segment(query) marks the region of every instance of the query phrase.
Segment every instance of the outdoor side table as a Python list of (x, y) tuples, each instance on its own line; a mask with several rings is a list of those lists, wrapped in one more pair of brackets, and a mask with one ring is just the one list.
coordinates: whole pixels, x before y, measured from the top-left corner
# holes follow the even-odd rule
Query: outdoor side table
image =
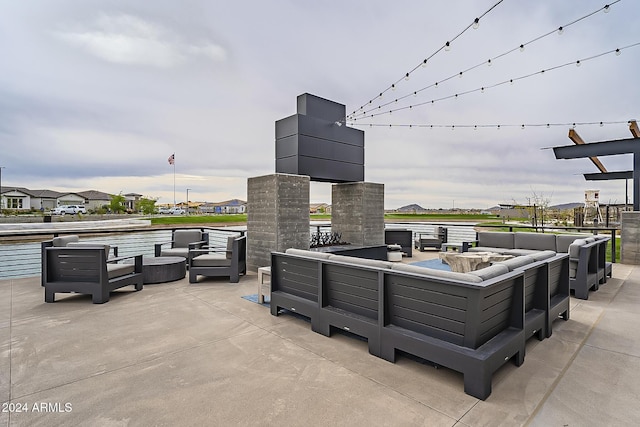
[[(271, 291), (271, 285), (270, 280), (271, 274), (271, 270), (270, 265), (266, 267), (262, 267), (258, 268), (258, 304), (264, 304), (264, 295), (270, 295)], [(267, 284), (264, 283), (265, 279), (265, 275), (269, 277), (269, 283)]]

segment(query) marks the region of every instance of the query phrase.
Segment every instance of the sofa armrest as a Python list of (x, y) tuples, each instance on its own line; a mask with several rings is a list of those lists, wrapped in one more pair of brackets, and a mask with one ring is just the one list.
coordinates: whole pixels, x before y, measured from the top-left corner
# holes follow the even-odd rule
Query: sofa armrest
[(463, 241), (462, 244), (462, 252), (466, 252), (470, 249), (469, 248), (478, 246), (478, 240), (473, 240), (471, 241)]

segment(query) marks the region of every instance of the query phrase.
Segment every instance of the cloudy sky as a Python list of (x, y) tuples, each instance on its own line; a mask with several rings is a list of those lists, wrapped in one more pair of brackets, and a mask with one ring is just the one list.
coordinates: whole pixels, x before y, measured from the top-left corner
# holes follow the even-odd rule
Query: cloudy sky
[[(393, 209), (413, 202), (428, 208), (471, 207), (485, 208), (499, 203), (524, 202), (536, 195), (557, 203), (582, 201), (586, 189), (601, 189), (601, 202), (624, 203), (624, 182), (585, 182), (581, 173), (597, 171), (588, 159), (557, 160), (547, 147), (573, 144), (567, 137), (570, 125), (533, 127), (544, 123), (621, 122), (640, 117), (640, 45), (590, 60), (584, 59), (640, 42), (640, 2), (633, 0), (612, 1), (609, 13), (599, 12), (572, 25), (567, 25), (605, 6), (605, 0), (504, 0), (481, 19), (479, 29), (470, 29), (412, 73), (408, 81), (401, 78), (496, 4), (498, 0), (385, 1), (381, 0), (272, 1), (171, 0), (0, 0), (0, 162), (3, 185), (63, 191), (99, 190), (111, 193), (134, 192), (173, 203), (174, 169), (166, 159), (175, 152), (175, 188), (177, 201), (184, 200), (188, 187), (190, 200), (213, 201), (246, 197), (247, 178), (275, 172), (274, 121), (296, 113), (296, 96), (306, 92), (344, 104), (349, 114), (370, 101), (373, 108), (409, 94), (408, 98), (376, 110), (386, 113), (371, 118), (359, 117), (355, 126), (365, 131), (365, 180), (385, 184), (385, 206)], [(577, 125), (575, 130), (587, 142), (631, 137), (627, 124)], [(631, 155), (601, 158), (609, 171), (632, 169)], [(312, 184), (311, 202), (330, 202), (330, 184)], [(564, 31), (530, 42), (563, 25)], [(582, 59), (581, 65), (549, 69)], [(459, 78), (445, 79), (482, 63)], [(524, 43), (526, 49), (500, 56)], [(399, 80), (396, 89), (375, 97)], [(492, 86), (514, 78), (515, 83)]]

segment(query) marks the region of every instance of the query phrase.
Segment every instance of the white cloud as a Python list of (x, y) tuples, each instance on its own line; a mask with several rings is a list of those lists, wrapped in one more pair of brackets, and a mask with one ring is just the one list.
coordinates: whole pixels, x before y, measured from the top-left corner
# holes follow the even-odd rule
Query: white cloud
[(211, 42), (207, 42), (199, 45), (181, 41), (177, 34), (157, 24), (143, 20), (137, 17), (123, 14), (115, 16), (111, 16), (102, 14), (90, 27), (83, 30), (57, 32), (56, 35), (62, 40), (87, 52), (103, 60), (119, 64), (136, 65), (144, 65), (163, 68), (173, 67), (187, 62), (190, 58), (201, 56), (217, 62), (226, 60), (227, 54), (224, 48)]

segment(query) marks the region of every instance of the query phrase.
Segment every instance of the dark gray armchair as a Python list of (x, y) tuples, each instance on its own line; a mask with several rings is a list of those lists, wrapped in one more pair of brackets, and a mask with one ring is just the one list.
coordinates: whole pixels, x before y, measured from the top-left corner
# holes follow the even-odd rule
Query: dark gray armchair
[(172, 241), (155, 244), (155, 257), (166, 256), (179, 256), (187, 259), (187, 266), (190, 266), (189, 257), (189, 249), (197, 249), (207, 245), (209, 241), (209, 235), (202, 230), (196, 229), (185, 229), (181, 230), (172, 230)]
[[(108, 259), (109, 246), (103, 245), (96, 245), (94, 246), (82, 246), (48, 247), (44, 249), (45, 262), (43, 271), (45, 294), (45, 302), (51, 303), (55, 301), (55, 293), (72, 293), (91, 294), (93, 303), (98, 305), (109, 301), (111, 291), (129, 285), (133, 285), (136, 291), (143, 290), (142, 255), (112, 258)], [(117, 262), (128, 258), (134, 258), (134, 263), (128, 264), (121, 264)]]
[(51, 240), (41, 242), (41, 286), (45, 286), (47, 266), (46, 248), (51, 247), (92, 247), (97, 246), (104, 247), (107, 252), (107, 258), (109, 258), (109, 252), (112, 251), (114, 258), (118, 256), (118, 246), (111, 246), (95, 243), (80, 241), (79, 236), (77, 235), (67, 235), (65, 236), (61, 236), (55, 237)]
[(240, 274), (246, 274), (246, 236), (230, 236), (227, 240), (227, 248), (207, 248), (193, 249), (189, 250), (189, 256), (188, 261), (190, 266), (189, 271), (189, 283), (196, 283), (198, 275), (213, 277), (221, 276), (230, 278), (230, 283), (238, 283)]

